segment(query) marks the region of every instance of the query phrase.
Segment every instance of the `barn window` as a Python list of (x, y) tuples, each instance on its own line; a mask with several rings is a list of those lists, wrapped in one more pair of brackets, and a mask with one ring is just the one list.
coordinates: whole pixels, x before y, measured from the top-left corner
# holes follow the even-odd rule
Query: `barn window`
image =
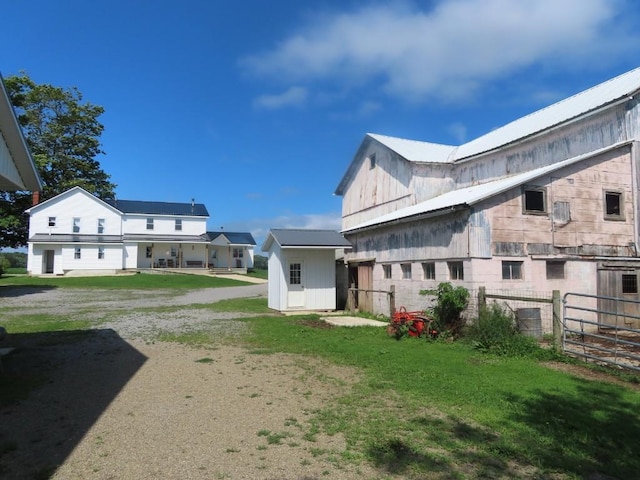
[(402, 274), (402, 278), (405, 279), (412, 279), (411, 264), (401, 264)]
[(624, 220), (624, 211), (623, 207), (624, 203), (623, 198), (623, 191), (604, 191), (604, 218), (607, 220)]
[(622, 294), (638, 294), (638, 289), (637, 276), (634, 274), (622, 274)]
[(424, 262), (426, 263), (422, 263), (423, 274), (423, 278), (426, 280), (433, 280), (436, 278), (435, 273), (435, 263), (433, 262)]
[(565, 279), (565, 261), (546, 261), (546, 279)]
[(376, 165), (376, 158), (375, 154), (371, 154), (369, 157), (369, 169), (374, 169)]
[(451, 280), (464, 280), (464, 270), (462, 261), (450, 261), (452, 262), (447, 262), (449, 270), (449, 276)]
[(523, 187), (523, 212), (527, 214), (541, 214), (546, 213), (546, 190), (542, 187)]
[(502, 261), (502, 278), (510, 280), (522, 279), (523, 277), (522, 271), (523, 263), (522, 261)]
[(390, 264), (385, 264), (387, 265), (382, 265), (383, 269), (383, 273), (384, 279), (391, 279), (392, 277), (392, 268)]
[(289, 284), (292, 285), (300, 285), (301, 283), (301, 264), (299, 263), (291, 263), (289, 269)]

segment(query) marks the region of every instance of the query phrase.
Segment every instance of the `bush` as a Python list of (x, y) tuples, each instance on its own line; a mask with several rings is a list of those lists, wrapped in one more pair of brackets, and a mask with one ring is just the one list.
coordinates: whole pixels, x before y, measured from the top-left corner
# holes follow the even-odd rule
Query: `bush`
[(9, 260), (3, 256), (0, 256), (0, 278), (7, 270), (11, 266)]
[(513, 313), (494, 302), (490, 307), (481, 307), (478, 318), (466, 329), (465, 338), (477, 349), (486, 353), (511, 356), (526, 356), (537, 355), (542, 351), (535, 338), (523, 335), (519, 330), (516, 324)]
[(435, 304), (430, 310), (435, 320), (434, 328), (441, 334), (456, 338), (460, 335), (465, 322), (461, 315), (467, 306), (469, 298), (469, 292), (466, 288), (459, 286), (454, 288), (449, 282), (443, 282), (438, 285), (437, 290), (420, 290), (421, 295), (435, 295)]

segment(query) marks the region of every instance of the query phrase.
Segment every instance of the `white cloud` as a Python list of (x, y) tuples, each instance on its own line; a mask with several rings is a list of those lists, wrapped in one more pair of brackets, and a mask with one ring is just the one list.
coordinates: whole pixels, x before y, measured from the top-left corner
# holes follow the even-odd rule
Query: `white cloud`
[[(558, 69), (592, 65), (596, 62), (605, 62), (617, 55), (621, 58), (638, 46), (638, 34), (628, 28), (624, 20), (625, 10), (632, 6), (627, 0), (440, 0), (428, 11), (407, 0), (389, 4), (375, 3), (350, 12), (321, 15), (306, 23), (301, 30), (284, 39), (272, 50), (242, 59), (240, 65), (253, 74), (299, 83), (322, 80), (341, 85), (379, 87), (389, 94), (409, 100), (424, 100), (435, 95), (452, 99), (459, 99), (469, 95), (485, 82), (507, 75), (525, 67), (554, 64)], [(267, 99), (265, 104), (278, 103), (277, 98)]]
[(258, 97), (253, 101), (254, 107), (271, 110), (294, 106), (301, 106), (305, 104), (307, 99), (307, 89), (302, 87), (295, 86), (288, 88), (285, 92), (278, 94), (266, 94)]
[(449, 125), (448, 129), (449, 133), (453, 135), (458, 144), (462, 144), (466, 142), (468, 138), (467, 137), (468, 132), (467, 131), (467, 126), (460, 122), (456, 122), (450, 125)]

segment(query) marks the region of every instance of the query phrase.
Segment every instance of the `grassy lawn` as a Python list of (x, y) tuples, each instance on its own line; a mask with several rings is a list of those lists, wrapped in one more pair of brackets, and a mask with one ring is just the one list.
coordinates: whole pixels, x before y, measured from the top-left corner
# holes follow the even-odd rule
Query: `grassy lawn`
[[(581, 379), (549, 368), (535, 359), (498, 357), (479, 353), (466, 344), (427, 341), (423, 339), (405, 338), (399, 341), (386, 335), (384, 329), (368, 327), (330, 328), (315, 315), (288, 317), (268, 315), (267, 299), (231, 299), (217, 304), (174, 308), (210, 308), (216, 311), (241, 312), (255, 316), (236, 320), (247, 324), (250, 333), (224, 340), (245, 346), (255, 353), (287, 352), (322, 358), (339, 365), (354, 367), (360, 374), (360, 379), (347, 394), (313, 413), (309, 438), (317, 431), (343, 434), (348, 444), (339, 461), (350, 462), (370, 461), (391, 474), (410, 479), (462, 479), (481, 478), (576, 479), (587, 478), (618, 479), (637, 478), (640, 465), (640, 394), (631, 383), (626, 386)], [(205, 287), (218, 286), (223, 279), (193, 276), (181, 278), (158, 275), (138, 275), (131, 277), (106, 277), (87, 279), (46, 279), (52, 287), (139, 288), (200, 288), (193, 285), (203, 281)], [(219, 338), (204, 331), (164, 336), (156, 339), (202, 345), (218, 343)], [(36, 320), (30, 315), (29, 322), (38, 331), (55, 330), (60, 321), (43, 315)], [(90, 326), (68, 318), (73, 330), (81, 330)], [(23, 396), (23, 390), (12, 390), (12, 397)], [(14, 277), (0, 280), (0, 284), (15, 281)], [(3, 389), (11, 387), (0, 382), (0, 401)], [(29, 279), (28, 285), (44, 279)]]
[(0, 278), (0, 286), (22, 286), (56, 288), (87, 288), (120, 289), (192, 289), (237, 286), (247, 285), (247, 282), (221, 277), (211, 277), (203, 275), (140, 274), (139, 274), (133, 275), (100, 276), (86, 277), (45, 277), (9, 276)]

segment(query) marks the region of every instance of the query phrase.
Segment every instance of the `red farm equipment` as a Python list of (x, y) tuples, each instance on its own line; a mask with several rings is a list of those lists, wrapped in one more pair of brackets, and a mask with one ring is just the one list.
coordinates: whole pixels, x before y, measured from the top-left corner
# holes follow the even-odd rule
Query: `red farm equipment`
[(438, 332), (431, 327), (434, 319), (422, 311), (409, 311), (403, 306), (393, 314), (390, 324), (387, 328), (387, 332), (390, 336), (394, 336), (399, 339), (406, 334), (413, 337), (418, 337), (425, 336), (434, 338)]

